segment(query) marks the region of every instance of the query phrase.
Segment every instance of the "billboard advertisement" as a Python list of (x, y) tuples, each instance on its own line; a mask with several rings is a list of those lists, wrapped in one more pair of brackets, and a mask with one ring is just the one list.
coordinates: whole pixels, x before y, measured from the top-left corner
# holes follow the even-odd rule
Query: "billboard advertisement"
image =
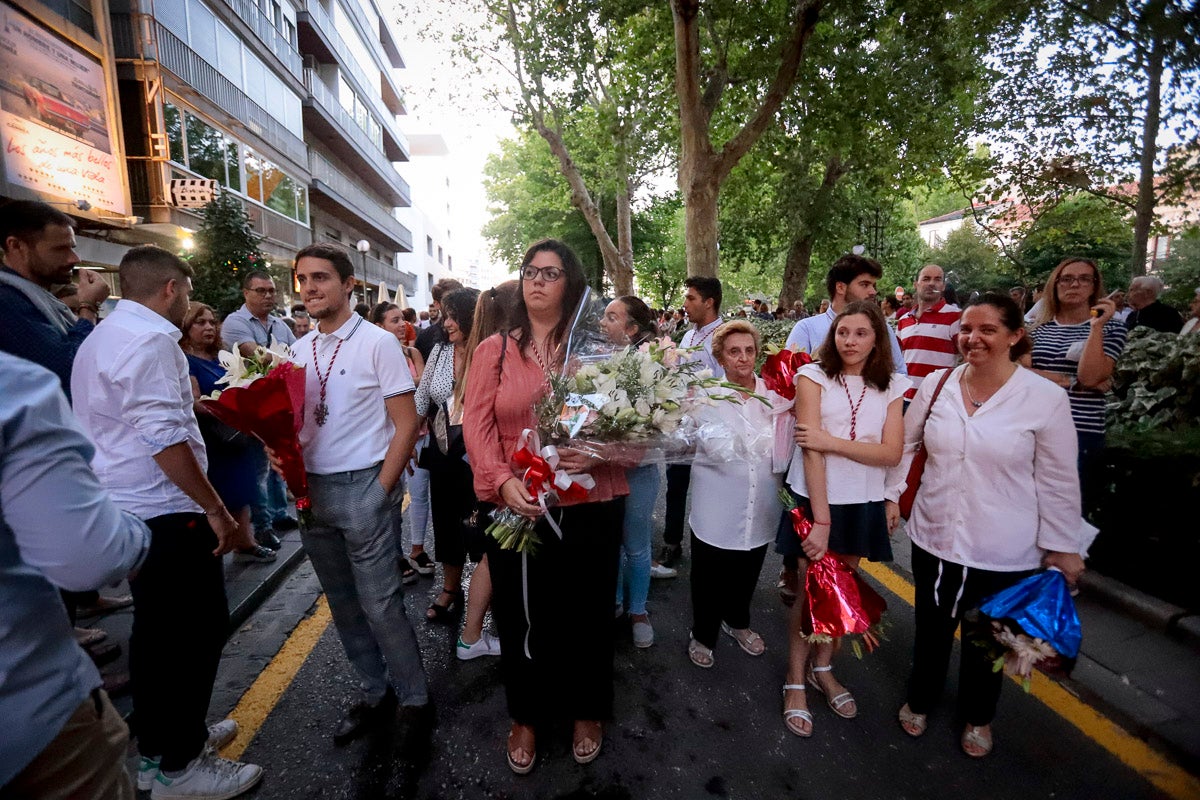
[(99, 60), (5, 3), (0, 3), (0, 134), (5, 176), (9, 183), (70, 201), (85, 200), (94, 207), (123, 215), (128, 214), (119, 160), (114, 150), (108, 117), (105, 75)]

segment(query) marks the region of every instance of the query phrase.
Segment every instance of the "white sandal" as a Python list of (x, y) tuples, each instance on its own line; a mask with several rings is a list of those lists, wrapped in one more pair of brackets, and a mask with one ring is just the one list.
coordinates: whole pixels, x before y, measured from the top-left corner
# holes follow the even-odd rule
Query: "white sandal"
[[(855, 699), (849, 691), (845, 691), (834, 697), (829, 697), (816, 679), (815, 672), (832, 672), (832, 665), (820, 667), (809, 665), (808, 680), (818, 692), (827, 697), (827, 704), (834, 713), (845, 719), (854, 719), (857, 715), (857, 707)], [(841, 710), (852, 702), (856, 705), (853, 713), (846, 713)]]
[[(806, 709), (786, 709), (786, 692), (790, 690), (806, 691), (806, 684), (784, 684), (783, 691), (785, 707), (783, 713), (786, 728), (793, 734), (802, 738), (812, 737), (814, 721), (811, 713)], [(791, 724), (791, 719), (799, 719), (808, 723), (808, 730), (804, 733)]]
[(722, 623), (721, 628), (723, 632), (735, 640), (744, 652), (755, 657), (763, 655), (766, 649), (765, 642), (759, 634), (749, 629), (732, 629), (727, 623)]

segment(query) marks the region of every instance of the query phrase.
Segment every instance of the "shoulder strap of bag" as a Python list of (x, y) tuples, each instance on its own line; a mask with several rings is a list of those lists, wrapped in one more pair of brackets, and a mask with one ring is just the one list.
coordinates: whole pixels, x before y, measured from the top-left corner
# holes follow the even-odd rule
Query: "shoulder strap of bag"
[(927, 423), (933, 407), (941, 391), (950, 375), (954, 370), (954, 367), (946, 370), (938, 382), (929, 404), (926, 410), (924, 418), (922, 422), (922, 442), (924, 437), (924, 428)]

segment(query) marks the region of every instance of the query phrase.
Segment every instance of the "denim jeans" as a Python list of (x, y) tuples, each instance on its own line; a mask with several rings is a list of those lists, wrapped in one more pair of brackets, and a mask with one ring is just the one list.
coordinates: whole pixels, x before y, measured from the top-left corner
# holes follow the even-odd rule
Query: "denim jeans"
[(424, 547), (431, 522), (431, 513), (429, 483), (429, 471), (417, 466), (421, 451), (428, 445), (427, 436), (417, 442), (417, 458), (412, 461), (413, 474), (407, 477), (407, 489), (410, 497), (409, 512), (409, 534), (410, 543), (407, 549), (401, 541), (401, 553), (406, 556), (411, 550), (411, 546), (419, 545)]
[(281, 477), (270, 467), (265, 451), (262, 447), (251, 447), (250, 451), (255, 462), (257, 471), (258, 493), (257, 501), (251, 506), (253, 527), (257, 530), (269, 530), (273, 523), (288, 516), (288, 506), (285, 486)]
[(661, 474), (657, 465), (644, 465), (627, 470), (626, 476), (630, 491), (626, 499), (622, 541), (620, 553), (616, 597), (616, 605), (625, 607), (630, 614), (640, 615), (646, 613), (646, 605), (651, 579), (651, 559), (653, 511), (661, 483)]

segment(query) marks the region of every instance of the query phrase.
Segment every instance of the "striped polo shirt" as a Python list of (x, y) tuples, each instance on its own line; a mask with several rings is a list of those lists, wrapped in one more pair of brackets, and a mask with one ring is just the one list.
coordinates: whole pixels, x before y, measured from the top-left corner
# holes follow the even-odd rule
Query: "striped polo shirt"
[[(1051, 320), (1029, 331), (1032, 342), (1032, 367), (1036, 369), (1068, 375), (1074, 379), (1078, 372), (1080, 352), (1090, 333), (1091, 322), (1064, 325)], [(1103, 434), (1105, 430), (1105, 396), (1103, 392), (1084, 388), (1074, 382), (1068, 390), (1071, 410), (1077, 432), (1084, 433)], [(1127, 330), (1123, 324), (1111, 319), (1103, 328), (1103, 346), (1105, 355), (1116, 361), (1126, 345)]]
[(915, 308), (898, 318), (896, 331), (912, 385), (904, 396), (911, 401), (924, 377), (937, 370), (954, 367), (959, 359), (955, 340), (960, 328), (961, 308), (942, 299), (917, 318)]

